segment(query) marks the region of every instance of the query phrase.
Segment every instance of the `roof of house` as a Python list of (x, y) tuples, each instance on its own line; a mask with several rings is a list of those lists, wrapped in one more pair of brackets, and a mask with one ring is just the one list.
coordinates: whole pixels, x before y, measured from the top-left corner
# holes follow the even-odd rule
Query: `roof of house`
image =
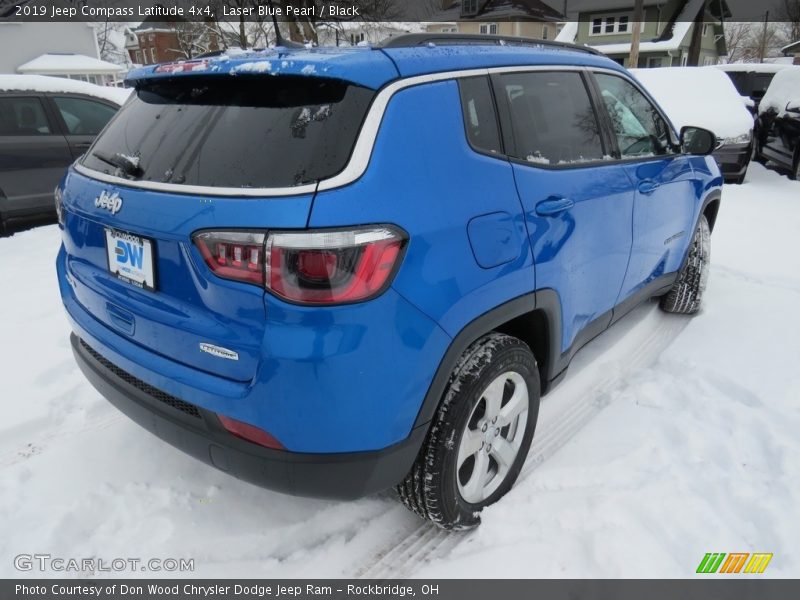
[(401, 78), (445, 72), (517, 65), (574, 65), (623, 70), (620, 66), (605, 57), (571, 48), (548, 47), (541, 45), (501, 45), (493, 42), (485, 44), (458, 44), (436, 43), (419, 46), (374, 48), (370, 47), (312, 48), (273, 48), (259, 51), (228, 53), (206, 59), (143, 67), (129, 72), (127, 82), (133, 83), (143, 80), (162, 77), (207, 76), (273, 76), (277, 75), (314, 76), (345, 80), (368, 88), (377, 89), (390, 82)]
[(482, 0), (477, 15), (465, 16), (461, 15), (462, 1), (457, 1), (452, 6), (433, 15), (432, 19), (436, 21), (459, 21), (470, 20), (493, 21), (522, 20), (559, 21), (565, 19), (562, 14), (540, 0)]
[(88, 75), (111, 74), (118, 74), (126, 69), (118, 65), (95, 58), (79, 54), (65, 53), (46, 53), (25, 63), (16, 69), (20, 73), (59, 75), (74, 74)]
[(794, 52), (800, 52), (800, 40), (799, 40), (785, 46), (781, 48), (781, 52), (785, 53)]

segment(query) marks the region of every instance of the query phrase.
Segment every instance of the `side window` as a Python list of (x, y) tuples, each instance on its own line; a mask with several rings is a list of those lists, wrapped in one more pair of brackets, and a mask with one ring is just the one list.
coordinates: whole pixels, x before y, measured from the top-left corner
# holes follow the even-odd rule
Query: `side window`
[(49, 135), (51, 131), (43, 106), (39, 98), (33, 97), (7, 97), (0, 99), (0, 135), (9, 136), (26, 136)]
[(671, 143), (670, 127), (650, 101), (632, 84), (620, 77), (598, 73), (595, 76), (611, 120), (612, 126), (622, 157), (640, 157), (665, 155), (675, 153)]
[(66, 124), (69, 133), (75, 135), (96, 135), (101, 131), (116, 112), (115, 108), (102, 103), (80, 98), (68, 97), (55, 97), (53, 98)]
[(600, 160), (604, 155), (597, 118), (581, 75), (574, 72), (531, 72), (500, 75), (501, 87), (510, 107), (514, 145), (513, 156), (537, 164), (560, 165)]
[(474, 77), (459, 80), (459, 85), (463, 115), (468, 139), (474, 149), (500, 155), (502, 151), (496, 113), (488, 77)]

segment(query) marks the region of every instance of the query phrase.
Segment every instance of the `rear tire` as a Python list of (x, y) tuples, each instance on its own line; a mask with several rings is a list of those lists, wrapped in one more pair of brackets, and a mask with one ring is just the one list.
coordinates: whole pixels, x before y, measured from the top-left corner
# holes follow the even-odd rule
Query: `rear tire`
[(665, 312), (684, 314), (694, 314), (699, 310), (707, 282), (710, 265), (710, 228), (705, 215), (701, 215), (690, 246), (686, 262), (679, 273), (678, 278), (668, 293), (661, 298), (660, 305)]
[(413, 466), (403, 482), (396, 487), (401, 502), (413, 512), (447, 530), (472, 528), (480, 524), (480, 510), (498, 500), (510, 490), (518, 476), (530, 447), (538, 415), (540, 390), (539, 374), (535, 358), (528, 346), (517, 338), (493, 332), (479, 339), (467, 349), (452, 373), (442, 401), (435, 415), (425, 441)]
[(800, 180), (800, 149), (795, 150), (795, 154), (792, 167), (789, 174), (789, 178), (793, 180)]
[(764, 165), (767, 163), (767, 159), (763, 156), (762, 151), (762, 144), (756, 139), (754, 144), (753, 155), (753, 160), (762, 165)]

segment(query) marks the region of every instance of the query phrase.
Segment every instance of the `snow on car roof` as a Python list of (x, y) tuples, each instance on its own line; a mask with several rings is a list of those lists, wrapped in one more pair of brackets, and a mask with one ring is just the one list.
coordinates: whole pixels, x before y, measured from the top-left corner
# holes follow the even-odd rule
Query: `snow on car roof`
[(12, 74), (10, 75), (0, 75), (0, 91), (27, 91), (65, 93), (77, 93), (95, 97), (113, 102), (121, 106), (126, 101), (132, 90), (128, 89), (103, 86), (65, 78), (36, 75), (26, 75)]
[(780, 114), (784, 114), (787, 103), (792, 102), (796, 102), (800, 103), (800, 67), (792, 67), (778, 72), (772, 80), (759, 106), (759, 112), (761, 113), (771, 108)]
[(738, 92), (727, 75), (712, 67), (667, 67), (665, 68), (639, 69), (630, 70), (634, 75), (655, 98), (678, 129), (690, 125), (707, 128), (721, 138), (732, 138), (748, 133), (753, 129), (753, 118), (745, 107)]

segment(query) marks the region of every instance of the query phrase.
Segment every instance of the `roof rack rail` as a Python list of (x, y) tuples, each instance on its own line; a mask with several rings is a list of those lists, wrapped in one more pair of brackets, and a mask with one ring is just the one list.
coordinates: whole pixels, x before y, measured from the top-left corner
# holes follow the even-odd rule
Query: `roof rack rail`
[(579, 51), (595, 55), (602, 56), (601, 52), (590, 47), (563, 42), (521, 37), (481, 34), (440, 33), (412, 33), (387, 38), (378, 44), (377, 48), (403, 48), (419, 46), (430, 44), (451, 45), (487, 45), (485, 44), (550, 47), (575, 51)]

